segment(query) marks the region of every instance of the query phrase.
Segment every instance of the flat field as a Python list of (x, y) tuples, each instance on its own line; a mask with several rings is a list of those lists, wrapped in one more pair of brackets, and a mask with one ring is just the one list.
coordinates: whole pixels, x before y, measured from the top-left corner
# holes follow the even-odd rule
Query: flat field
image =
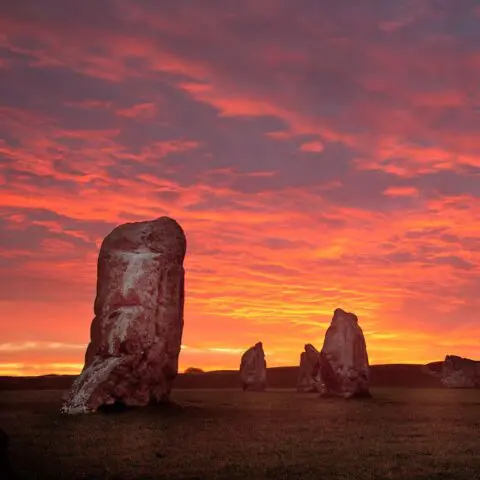
[(378, 388), (372, 390), (374, 398), (362, 400), (320, 399), (316, 394), (300, 394), (290, 390), (272, 390), (264, 393), (244, 392), (237, 390), (175, 390), (172, 396), (173, 405), (166, 408), (149, 408), (76, 416), (58, 415), (62, 391), (0, 391), (0, 425), (11, 437), (11, 461), (18, 478), (33, 479), (215, 479), (323, 479), (480, 480), (480, 390)]

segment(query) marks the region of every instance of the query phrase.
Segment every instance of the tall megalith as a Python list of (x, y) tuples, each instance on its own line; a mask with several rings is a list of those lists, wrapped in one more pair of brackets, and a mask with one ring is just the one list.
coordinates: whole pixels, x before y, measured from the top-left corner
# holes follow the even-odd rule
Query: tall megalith
[(84, 369), (75, 381), (62, 408), (63, 413), (95, 412), (102, 405), (119, 403), (129, 406), (142, 406), (167, 400), (177, 373), (183, 328), (184, 292), (184, 272), (183, 263), (186, 251), (186, 240), (184, 232), (177, 222), (167, 217), (161, 217), (156, 220), (123, 224), (114, 229), (104, 240), (101, 246), (98, 260), (96, 297), (94, 307), (95, 316), (90, 328), (90, 342), (86, 351)]
[(320, 361), (321, 393), (325, 395), (338, 395), (346, 398), (362, 396), (370, 396), (369, 389), (369, 363), (365, 339), (356, 315), (338, 308), (335, 311), (330, 325), (325, 336), (323, 347), (320, 353)]

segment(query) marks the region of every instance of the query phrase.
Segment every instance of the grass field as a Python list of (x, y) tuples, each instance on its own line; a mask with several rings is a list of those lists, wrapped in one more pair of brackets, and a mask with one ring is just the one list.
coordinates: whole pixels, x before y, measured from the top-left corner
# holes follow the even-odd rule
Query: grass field
[(282, 390), (259, 393), (230, 390), (175, 390), (172, 399), (177, 404), (168, 408), (148, 408), (121, 412), (74, 416), (59, 416), (62, 391), (0, 391), (0, 426), (11, 436), (11, 461), (19, 478), (62, 479), (249, 479), (261, 478), (284, 479), (358, 479), (471, 480), (480, 479), (480, 390), (413, 389), (387, 388), (373, 390), (374, 398), (363, 400), (320, 399), (315, 395)]

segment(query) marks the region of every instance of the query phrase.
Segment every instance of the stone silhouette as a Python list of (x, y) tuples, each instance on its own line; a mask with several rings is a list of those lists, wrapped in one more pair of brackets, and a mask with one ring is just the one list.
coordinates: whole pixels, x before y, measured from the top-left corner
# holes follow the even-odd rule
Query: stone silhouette
[(9, 437), (6, 432), (2, 429), (0, 429), (0, 478), (6, 480), (13, 480), (15, 477), (11, 465), (9, 451)]
[(243, 390), (260, 391), (265, 390), (266, 384), (266, 361), (262, 343), (258, 342), (254, 346), (250, 348), (242, 355), (240, 367), (240, 374)]
[(362, 330), (359, 325), (357, 316), (352, 313), (348, 313), (341, 309), (336, 309), (330, 325), (326, 333), (322, 350), (320, 354), (320, 370), (321, 384), (320, 391), (322, 395), (338, 395), (346, 398), (364, 396), (370, 396), (369, 389), (369, 365), (365, 339)]
[(168, 400), (173, 381), (177, 374), (183, 328), (184, 292), (184, 273), (183, 262), (186, 251), (186, 239), (182, 228), (172, 218), (162, 217), (152, 221), (129, 223), (118, 226), (103, 240), (98, 261), (97, 293), (94, 307), (95, 317), (91, 323), (90, 342), (86, 351), (84, 369), (74, 383), (62, 408), (63, 413), (95, 412), (102, 405), (122, 404), (128, 406), (141, 406)]
[(305, 351), (301, 353), (300, 357), (299, 374), (298, 376), (297, 391), (302, 392), (316, 392), (320, 391), (321, 384), (320, 367), (320, 353), (312, 344), (305, 344)]
[(480, 361), (476, 361), (469, 359), (453, 355), (447, 355), (442, 365), (441, 374), (441, 381), (444, 386), (450, 388), (480, 388)]

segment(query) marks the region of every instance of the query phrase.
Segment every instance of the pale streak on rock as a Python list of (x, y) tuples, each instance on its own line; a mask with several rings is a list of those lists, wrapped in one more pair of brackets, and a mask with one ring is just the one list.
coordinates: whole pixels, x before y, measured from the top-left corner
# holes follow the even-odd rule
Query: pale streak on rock
[(266, 361), (262, 343), (258, 342), (254, 346), (250, 348), (242, 355), (240, 367), (240, 374), (243, 390), (262, 391), (266, 389)]
[(75, 382), (62, 408), (63, 413), (79, 413), (96, 411), (100, 406), (117, 402), (127, 405), (144, 405), (168, 400), (173, 381), (178, 371), (178, 358), (180, 351), (183, 328), (184, 276), (183, 262), (186, 250), (186, 239), (183, 231), (176, 221), (167, 217), (162, 217), (152, 221), (124, 224), (114, 229), (105, 239), (101, 247), (98, 262), (97, 294), (95, 301), (95, 315), (91, 327), (91, 339), (86, 352), (84, 369)]
[(143, 308), (139, 306), (132, 306), (130, 307), (124, 307), (117, 317), (116, 316), (115, 321), (107, 335), (108, 353), (114, 355), (127, 338), (129, 330), (136, 328), (136, 324)]
[[(103, 359), (96, 357), (87, 370), (79, 377), (74, 382), (71, 389), (70, 395), (66, 402), (62, 408), (62, 413), (76, 414), (89, 412), (88, 404), (96, 389), (100, 388), (108, 381), (108, 377), (117, 366), (121, 365), (124, 360), (122, 357), (111, 357)], [(113, 403), (111, 397), (102, 396), (102, 404), (108, 404)]]
[(114, 252), (118, 255), (123, 256), (127, 264), (127, 267), (124, 273), (123, 288), (123, 294), (128, 295), (129, 290), (133, 288), (140, 278), (148, 271), (148, 267), (158, 256), (158, 254), (149, 252)]

